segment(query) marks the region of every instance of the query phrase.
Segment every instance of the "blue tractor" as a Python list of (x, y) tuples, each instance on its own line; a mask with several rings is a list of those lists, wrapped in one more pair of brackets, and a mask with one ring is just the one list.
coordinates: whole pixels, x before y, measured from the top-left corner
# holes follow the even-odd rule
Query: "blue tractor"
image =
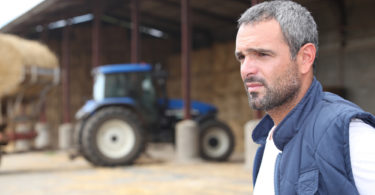
[[(76, 122), (74, 137), (76, 151), (93, 164), (97, 166), (115, 166), (132, 164), (143, 151), (147, 142), (174, 142), (175, 124), (183, 119), (183, 101), (179, 99), (167, 99), (165, 86), (167, 74), (159, 68), (154, 68), (148, 64), (116, 64), (97, 67), (93, 71), (94, 78), (93, 99), (88, 101), (76, 114)], [(228, 126), (217, 119), (217, 109), (212, 105), (192, 100), (191, 107), (192, 119), (196, 121), (199, 126), (199, 145), (201, 157), (208, 160), (221, 161), (227, 160), (233, 151), (234, 145), (234, 135)]]

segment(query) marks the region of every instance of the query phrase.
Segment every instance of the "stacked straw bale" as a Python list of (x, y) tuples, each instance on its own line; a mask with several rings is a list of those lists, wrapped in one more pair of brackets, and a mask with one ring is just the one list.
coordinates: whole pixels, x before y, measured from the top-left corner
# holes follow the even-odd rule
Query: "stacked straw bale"
[(23, 79), (25, 67), (35, 66), (45, 68), (58, 68), (58, 61), (55, 55), (44, 45), (36, 41), (27, 40), (13, 35), (0, 33), (0, 51), (1, 55), (0, 62), (0, 97), (9, 96), (13, 95), (20, 91), (22, 87), (21, 86)]
[[(212, 46), (213, 47), (196, 50), (191, 53), (192, 60), (191, 65), (191, 93), (192, 99), (213, 104), (219, 109), (219, 118), (224, 121), (227, 122), (234, 132), (236, 139), (236, 151), (243, 151), (244, 144), (243, 141), (244, 134), (243, 128), (245, 123), (254, 117), (251, 109), (249, 108), (243, 82), (242, 81), (240, 75), (240, 66), (234, 56), (234, 52), (235, 46), (233, 42), (228, 42), (226, 43), (217, 43)], [(181, 60), (180, 55), (175, 55), (168, 58), (167, 67), (169, 75), (168, 84), (168, 93), (170, 97), (181, 97)]]

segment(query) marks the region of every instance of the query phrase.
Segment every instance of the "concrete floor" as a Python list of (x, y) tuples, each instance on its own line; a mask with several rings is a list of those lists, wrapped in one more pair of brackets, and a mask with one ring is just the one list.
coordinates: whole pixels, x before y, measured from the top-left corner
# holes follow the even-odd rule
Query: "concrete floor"
[(3, 156), (2, 162), (0, 168), (0, 193), (3, 195), (37, 195), (46, 194), (83, 195), (88, 194), (93, 195), (132, 194), (203, 194), (251, 194), (252, 190), (250, 170), (245, 170), (242, 159), (234, 157), (228, 162), (222, 163), (211, 163), (203, 161), (181, 164), (173, 160), (173, 148), (167, 146), (153, 145), (133, 166), (111, 168), (93, 167), (82, 158), (78, 158), (72, 161), (68, 157), (66, 153), (61, 151), (44, 151), (13, 154), (7, 154)]

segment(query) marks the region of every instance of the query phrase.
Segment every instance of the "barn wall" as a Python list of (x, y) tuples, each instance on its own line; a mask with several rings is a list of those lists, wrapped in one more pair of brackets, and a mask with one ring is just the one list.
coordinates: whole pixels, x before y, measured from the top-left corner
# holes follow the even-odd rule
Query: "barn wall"
[[(353, 1), (347, 2), (347, 21), (344, 26), (340, 26), (339, 10), (332, 5), (320, 7), (320, 12), (315, 14), (320, 33), (320, 49), (317, 62), (316, 73), (317, 78), (321, 81), (324, 86), (329, 87), (338, 87), (346, 90), (346, 98), (357, 104), (365, 110), (374, 114), (375, 112), (375, 101), (373, 101), (375, 96), (374, 83), (375, 85), (375, 22), (369, 18), (375, 18), (375, 12), (372, 10), (375, 6), (375, 1), (360, 0), (362, 1)], [(344, 45), (341, 44), (343, 39), (345, 39)]]

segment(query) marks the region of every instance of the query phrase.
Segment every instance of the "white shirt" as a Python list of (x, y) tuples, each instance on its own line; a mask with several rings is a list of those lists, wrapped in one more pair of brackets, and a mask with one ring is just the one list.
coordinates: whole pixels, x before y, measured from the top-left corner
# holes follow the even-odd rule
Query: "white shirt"
[(273, 139), (270, 139), (270, 136), (273, 132), (276, 126), (274, 126), (270, 131), (266, 140), (266, 144), (264, 152), (262, 159), (262, 161), (257, 178), (255, 186), (254, 185), (253, 195), (268, 195), (275, 194), (274, 183), (274, 172), (277, 155), (282, 152), (274, 145)]
[(375, 193), (375, 129), (369, 125), (358, 119), (353, 119), (350, 124), (349, 131), (349, 141), (351, 162), (352, 170), (356, 186), (359, 194), (364, 195), (369, 195)]
[[(349, 143), (351, 163), (354, 179), (357, 189), (361, 195), (367, 195), (374, 194), (375, 184), (375, 129), (369, 125), (358, 119), (353, 119), (350, 124), (349, 129)], [(268, 135), (262, 161), (253, 192), (254, 195), (270, 195), (275, 194), (274, 183), (274, 176), (275, 166), (277, 155), (282, 152), (277, 149), (272, 139), (268, 139), (275, 128), (274, 126)]]

